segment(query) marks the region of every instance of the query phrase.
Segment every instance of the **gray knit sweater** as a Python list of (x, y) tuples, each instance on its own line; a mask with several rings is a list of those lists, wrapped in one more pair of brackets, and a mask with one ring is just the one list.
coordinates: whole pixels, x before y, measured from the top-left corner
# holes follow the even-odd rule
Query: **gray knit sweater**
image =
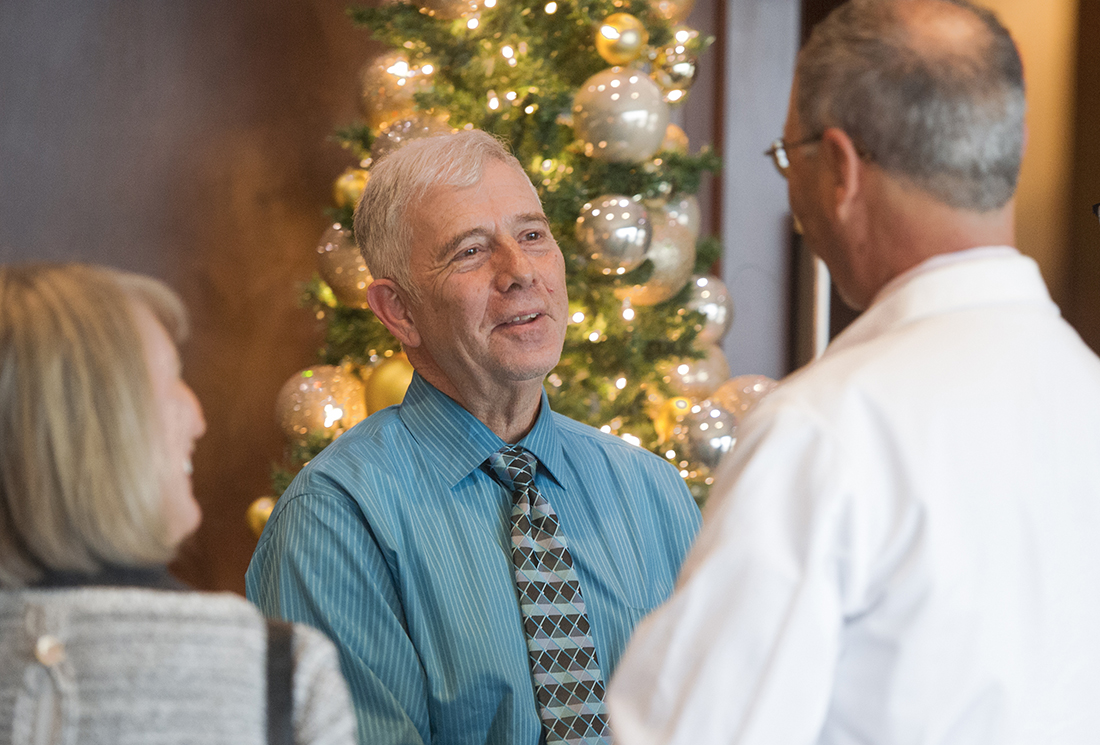
[[(121, 588), (76, 588), (0, 591), (0, 745), (181, 745), (185, 743), (253, 745), (266, 744), (266, 626), (258, 610), (236, 595)], [(320, 632), (296, 625), (292, 644), (295, 664), (292, 719), (296, 745), (349, 745), (355, 742), (355, 721), (334, 647)]]

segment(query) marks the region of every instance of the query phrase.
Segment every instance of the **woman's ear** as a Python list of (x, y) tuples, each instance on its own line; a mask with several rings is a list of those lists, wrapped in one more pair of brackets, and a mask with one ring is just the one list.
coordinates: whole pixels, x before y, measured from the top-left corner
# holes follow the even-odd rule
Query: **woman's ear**
[(368, 289), (368, 301), (370, 308), (395, 338), (406, 348), (416, 348), (421, 344), (421, 338), (416, 328), (409, 301), (403, 290), (394, 281), (387, 279), (375, 279)]

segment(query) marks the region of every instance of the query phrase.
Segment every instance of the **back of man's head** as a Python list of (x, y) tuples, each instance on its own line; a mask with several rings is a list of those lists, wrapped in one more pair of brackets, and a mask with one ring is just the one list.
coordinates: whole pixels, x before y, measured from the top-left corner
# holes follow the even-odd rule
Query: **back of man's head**
[(1022, 65), (1012, 37), (991, 12), (963, 0), (850, 0), (817, 26), (798, 57), (794, 104), (806, 139), (817, 136), (830, 126), (846, 131), (864, 158), (953, 208), (984, 212), (1003, 207), (1015, 193), (1023, 147), (1025, 104)]

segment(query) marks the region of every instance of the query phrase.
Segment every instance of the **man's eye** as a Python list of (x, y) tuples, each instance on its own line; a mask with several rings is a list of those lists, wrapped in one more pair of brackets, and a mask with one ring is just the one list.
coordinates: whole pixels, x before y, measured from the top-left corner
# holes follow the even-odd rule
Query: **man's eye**
[(523, 236), (525, 240), (531, 241), (536, 240), (542, 237), (541, 231), (535, 230), (526, 231)]
[(480, 247), (474, 246), (463, 250), (458, 254), (458, 258), (467, 258), (475, 256), (480, 250)]

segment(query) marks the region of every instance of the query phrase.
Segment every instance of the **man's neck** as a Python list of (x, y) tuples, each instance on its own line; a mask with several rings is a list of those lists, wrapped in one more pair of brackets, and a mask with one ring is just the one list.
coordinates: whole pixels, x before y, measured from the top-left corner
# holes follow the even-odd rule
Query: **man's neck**
[(1014, 217), (1014, 200), (999, 208), (983, 213), (951, 207), (917, 190), (886, 178), (881, 189), (879, 219), (872, 224), (868, 236), (869, 257), (874, 259), (866, 262), (863, 286), (867, 291), (863, 300), (865, 305), (893, 280), (935, 256), (954, 253), (981, 246), (1015, 246)]
[(515, 382), (503, 386), (487, 381), (465, 381), (467, 385), (458, 385), (429, 360), (410, 350), (409, 358), (417, 371), (424, 380), (460, 405), (507, 443), (516, 443), (532, 429), (539, 415), (543, 389), (541, 379)]

